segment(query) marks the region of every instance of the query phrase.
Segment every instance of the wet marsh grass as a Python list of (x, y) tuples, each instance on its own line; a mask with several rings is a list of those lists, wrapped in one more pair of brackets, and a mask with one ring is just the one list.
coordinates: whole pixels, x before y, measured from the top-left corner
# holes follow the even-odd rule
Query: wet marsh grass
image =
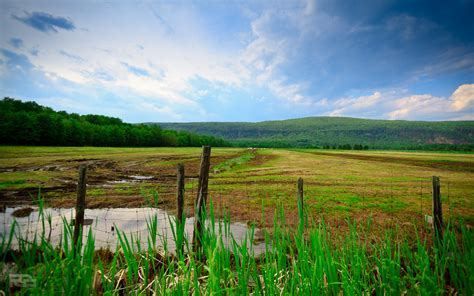
[[(397, 295), (401, 294), (436, 295), (449, 294), (470, 295), (474, 292), (474, 237), (471, 230), (461, 225), (457, 229), (448, 225), (442, 241), (428, 241), (416, 236), (416, 240), (407, 240), (402, 231), (385, 230), (384, 235), (376, 237), (371, 234), (371, 220), (360, 223), (350, 220), (346, 221), (348, 232), (339, 232), (337, 226), (324, 222), (315, 222), (309, 214), (298, 205), (298, 225), (289, 228), (283, 207), (273, 214), (273, 230), (264, 234), (266, 250), (260, 257), (253, 256), (252, 244), (232, 242), (229, 248), (224, 247), (224, 237), (230, 236), (230, 220), (227, 215), (219, 224), (220, 230), (215, 227), (206, 227), (202, 237), (202, 253), (193, 253), (190, 241), (172, 217), (169, 222), (173, 232), (174, 240), (184, 247), (175, 253), (153, 247), (162, 237), (158, 231), (156, 216), (147, 218), (148, 237), (148, 247), (142, 248), (137, 237), (119, 230), (117, 247), (111, 251), (94, 251), (94, 237), (92, 232), (75, 248), (71, 242), (72, 230), (68, 223), (64, 223), (63, 238), (60, 246), (51, 245), (45, 232), (36, 234), (28, 240), (19, 239), (18, 250), (11, 249), (13, 238), (21, 232), (15, 231), (16, 225), (10, 233), (2, 234), (0, 241), (0, 254), (3, 273), (0, 282), (0, 289), (8, 293), (43, 295), (83, 295), (156, 294), (187, 295), (192, 294), (275, 295), (356, 294)], [(10, 289), (8, 273), (30, 274), (36, 281), (35, 287)], [(221, 219), (214, 214), (214, 207), (211, 202), (208, 218), (212, 225)], [(39, 222), (47, 225), (48, 217), (42, 213), (40, 204)], [(251, 227), (246, 238), (250, 243), (254, 240), (254, 228)], [(414, 227), (410, 230), (417, 233)]]

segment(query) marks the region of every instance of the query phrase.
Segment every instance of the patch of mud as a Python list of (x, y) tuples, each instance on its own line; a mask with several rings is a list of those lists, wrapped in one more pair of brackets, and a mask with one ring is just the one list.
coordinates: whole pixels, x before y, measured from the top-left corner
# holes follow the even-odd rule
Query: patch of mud
[[(58, 163), (32, 167), (17, 167), (3, 168), (3, 170), (23, 170), (28, 169), (42, 171), (68, 171), (64, 173), (55, 173), (46, 181), (37, 181), (34, 187), (0, 190), (0, 200), (8, 206), (30, 205), (34, 204), (40, 193), (48, 206), (73, 206), (75, 202), (77, 185), (77, 167), (81, 164), (88, 165), (87, 184), (88, 190), (104, 188), (102, 192), (87, 196), (86, 200), (92, 207), (125, 207), (142, 206), (145, 202), (140, 188), (143, 186), (160, 192), (160, 203), (168, 205), (175, 205), (176, 175), (176, 166), (165, 161), (178, 161), (185, 164), (187, 183), (198, 177), (200, 156), (190, 157), (175, 156), (147, 157), (143, 159), (138, 159), (118, 161), (107, 159), (78, 158), (65, 160)], [(237, 156), (238, 154), (212, 157), (211, 164), (217, 164)], [(160, 164), (161, 160), (166, 163)]]
[(256, 166), (261, 165), (267, 162), (277, 158), (278, 156), (270, 154), (262, 154), (256, 153), (255, 157), (248, 163), (252, 165), (252, 166)]
[(34, 209), (30, 207), (26, 207), (24, 208), (20, 208), (13, 211), (11, 215), (14, 217), (18, 218), (22, 218), (30, 216)]
[(82, 159), (63, 160), (64, 163), (57, 163), (45, 165), (29, 166), (24, 166), (6, 167), (0, 168), (0, 172), (15, 172), (19, 171), (30, 172), (36, 171), (59, 172), (71, 170), (76, 170), (82, 164), (86, 164), (89, 170), (93, 170), (101, 168), (109, 169), (113, 169), (117, 167), (117, 162), (109, 160), (87, 159)]
[(70, 169), (71, 168), (60, 165), (45, 165), (47, 166), (37, 167), (33, 168), (26, 171), (50, 171), (48, 172), (55, 171), (65, 171)]
[(55, 171), (65, 171), (70, 169), (70, 167), (59, 165), (45, 165), (43, 166), (38, 166), (18, 167), (6, 167), (0, 168), (0, 172), (24, 172), (43, 171), (50, 171), (48, 172)]
[(6, 206), (10, 206), (27, 205), (35, 204), (39, 196), (44, 197), (51, 193), (66, 197), (67, 195), (74, 196), (76, 188), (76, 184), (65, 184), (60, 186), (42, 187), (29, 188), (25, 188), (13, 190), (0, 190), (0, 199)]
[(64, 161), (67, 162), (79, 162), (94, 161), (99, 161), (100, 159), (84, 158), (79, 158), (77, 159), (68, 159)]
[(87, 166), (89, 170), (100, 169), (98, 168), (110, 169), (114, 169), (117, 167), (117, 163), (115, 161), (107, 160), (95, 160), (93, 161), (86, 161), (85, 163)]

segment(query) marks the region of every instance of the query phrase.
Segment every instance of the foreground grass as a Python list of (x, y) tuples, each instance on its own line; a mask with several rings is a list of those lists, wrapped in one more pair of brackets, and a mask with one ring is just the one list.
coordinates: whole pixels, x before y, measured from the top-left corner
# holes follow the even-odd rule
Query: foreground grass
[[(114, 253), (102, 251), (94, 253), (94, 239), (91, 232), (80, 248), (74, 249), (71, 243), (71, 228), (65, 222), (63, 242), (60, 247), (51, 246), (44, 234), (38, 233), (33, 243), (20, 240), (19, 250), (11, 250), (10, 243), (16, 232), (2, 235), (1, 250), (3, 277), (0, 282), (0, 288), (8, 294), (13, 292), (38, 295), (62, 295), (167, 294), (178, 295), (201, 294), (316, 295), (320, 294), (345, 295), (373, 294), (380, 295), (418, 294), (427, 295), (455, 294), (470, 295), (474, 292), (474, 240), (472, 231), (463, 227), (458, 230), (448, 227), (442, 240), (431, 244), (421, 240), (409, 241), (395, 231), (386, 231), (384, 237), (373, 240), (364, 234), (371, 224), (357, 225), (348, 220), (349, 234), (339, 236), (330, 235), (338, 232), (323, 222), (306, 224), (302, 221), (311, 221), (299, 207), (299, 225), (295, 228), (288, 228), (282, 208), (275, 214), (272, 236), (265, 234), (266, 250), (260, 257), (253, 256), (252, 244), (233, 242), (230, 248), (224, 248), (224, 238), (230, 236), (228, 219), (222, 221), (220, 229), (207, 227), (201, 239), (203, 252), (194, 253), (187, 238), (183, 236), (183, 227), (177, 227), (174, 220), (170, 221), (175, 239), (185, 250), (174, 255), (166, 249), (158, 250), (153, 247), (160, 238), (156, 230), (156, 217), (149, 217), (148, 249), (141, 249), (136, 237), (119, 232), (119, 242)], [(8, 288), (10, 283), (5, 271), (32, 275), (36, 282), (35, 287), (12, 290)], [(209, 219), (214, 226), (215, 215), (211, 204)], [(248, 234), (248, 242), (253, 242), (253, 229)], [(41, 216), (42, 222), (47, 223), (47, 217)]]

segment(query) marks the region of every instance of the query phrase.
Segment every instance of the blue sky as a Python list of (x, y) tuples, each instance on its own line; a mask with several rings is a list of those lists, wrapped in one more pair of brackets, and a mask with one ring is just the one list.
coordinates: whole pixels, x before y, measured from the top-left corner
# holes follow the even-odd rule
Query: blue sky
[(318, 0), (298, 1), (81, 1), (2, 0), (0, 4), (0, 95), (34, 101), (61, 110), (83, 114), (92, 113), (119, 117), (128, 122), (199, 121), (258, 121), (313, 116), (345, 116), (371, 118), (421, 120), (474, 120), (474, 1), (463, 0), (443, 1)]

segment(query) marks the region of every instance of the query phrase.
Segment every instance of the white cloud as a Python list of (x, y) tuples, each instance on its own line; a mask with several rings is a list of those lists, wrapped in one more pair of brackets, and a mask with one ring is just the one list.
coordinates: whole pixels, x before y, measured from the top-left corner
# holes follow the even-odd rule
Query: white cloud
[(242, 62), (251, 73), (254, 73), (256, 82), (263, 84), (274, 77), (276, 68), (286, 61), (286, 40), (281, 38), (277, 38), (271, 35), (271, 24), (275, 15), (272, 11), (267, 11), (259, 17), (252, 21), (251, 25), (253, 37), (253, 39), (246, 47), (242, 55)]
[(452, 102), (451, 107), (454, 111), (458, 111), (463, 110), (471, 106), (474, 102), (474, 84), (466, 84), (458, 87), (451, 97)]
[(447, 120), (456, 121), (474, 121), (474, 114), (467, 114), (469, 115), (465, 115), (458, 117), (454, 117)]
[(460, 112), (472, 112), (472, 107), (474, 100), (474, 84), (465, 84), (458, 87), (449, 98), (443, 97), (437, 97), (429, 94), (419, 95), (414, 95), (394, 100), (394, 104), (395, 110), (388, 113), (389, 119), (416, 119), (419, 117), (426, 117), (431, 115), (434, 118), (444, 117), (451, 120), (458, 118), (471, 118), (473, 114), (463, 114)]
[(329, 31), (335, 22), (324, 14), (316, 14), (315, 1), (309, 0), (301, 7), (293, 10), (269, 9), (265, 11), (251, 22), (252, 36), (253, 38), (243, 52), (242, 57), (242, 62), (249, 70), (253, 78), (259, 85), (267, 87), (277, 97), (291, 104), (298, 104), (304, 106), (313, 105), (317, 103), (308, 93), (309, 80), (290, 80), (287, 75), (283, 74), (285, 67), (297, 56), (302, 44), (309, 40), (314, 40), (319, 34), (325, 30)]
[(279, 80), (274, 80), (269, 82), (268, 86), (272, 91), (275, 94), (280, 97), (285, 99), (291, 103), (297, 103), (308, 104), (310, 103), (306, 97), (301, 94), (303, 87), (302, 85), (297, 83), (293, 84), (287, 84), (283, 81)]
[(337, 108), (328, 114), (331, 116), (340, 116), (346, 114), (355, 112), (366, 109), (375, 105), (381, 100), (382, 96), (381, 92), (375, 92), (371, 95), (367, 96), (362, 96), (355, 98), (345, 98), (339, 99), (334, 102), (334, 107)]
[[(222, 51), (215, 47), (213, 38), (190, 6), (177, 10), (168, 10), (160, 7), (159, 11), (173, 14), (170, 18), (163, 17), (161, 23), (156, 21), (156, 9), (151, 11), (149, 5), (134, 5), (134, 9), (128, 9), (126, 5), (111, 6), (108, 18), (93, 16), (102, 9), (98, 8), (90, 15), (85, 15), (79, 10), (74, 10), (72, 5), (60, 5), (56, 7), (44, 7), (34, 2), (21, 4), (21, 8), (10, 7), (10, 11), (4, 12), (5, 20), (2, 24), (9, 25), (11, 30), (28, 41), (24, 49), (18, 52), (25, 54), (36, 68), (53, 82), (65, 80), (78, 84), (80, 88), (93, 88), (129, 98), (143, 97), (169, 111), (185, 107), (200, 113), (204, 111), (197, 98), (187, 95), (199, 91), (193, 89), (192, 80), (198, 78), (214, 83), (222, 83), (229, 86), (241, 86), (249, 77), (248, 70), (241, 62), (238, 52)], [(41, 11), (45, 9), (56, 15), (64, 15), (74, 20), (78, 27), (87, 27), (87, 30), (76, 30), (72, 32), (58, 32), (58, 34), (44, 34), (34, 31), (18, 22), (12, 21), (8, 14), (25, 11)], [(136, 74), (124, 67), (125, 63), (144, 70), (149, 76)], [(38, 54), (34, 55), (28, 50), (32, 45), (38, 49)], [(123, 18), (141, 20), (133, 23), (123, 20)], [(160, 29), (166, 19), (166, 28)], [(5, 72), (3, 64), (0, 71)], [(108, 5), (104, 3), (96, 5)]]
[(435, 96), (431, 94), (407, 94), (407, 90), (376, 91), (372, 95), (356, 97), (347, 97), (336, 100), (328, 105), (333, 109), (326, 114), (331, 116), (348, 116), (372, 118), (380, 118), (380, 114), (385, 118), (389, 119), (424, 120), (442, 119), (445, 120), (468, 120), (472, 119), (474, 98), (474, 84), (465, 84), (460, 86), (448, 97)]
[(449, 107), (449, 101), (444, 98), (437, 97), (427, 94), (422, 95), (414, 95), (401, 98), (394, 100), (393, 103), (395, 109), (387, 114), (389, 119), (416, 119), (419, 117), (428, 115), (432, 114), (441, 113)]
[(168, 107), (161, 107), (149, 102), (143, 101), (138, 104), (137, 109), (142, 112), (153, 113), (156, 118), (159, 118), (164, 115), (168, 118), (178, 121), (184, 120), (182, 115), (175, 112), (172, 108)]

